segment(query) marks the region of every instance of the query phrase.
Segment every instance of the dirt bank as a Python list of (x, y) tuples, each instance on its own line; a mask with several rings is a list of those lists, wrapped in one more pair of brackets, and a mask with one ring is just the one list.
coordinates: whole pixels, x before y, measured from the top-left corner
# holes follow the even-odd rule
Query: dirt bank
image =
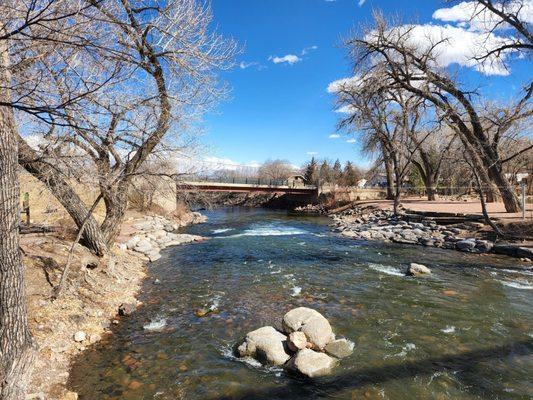
[[(104, 335), (111, 334), (110, 325), (121, 322), (117, 314), (118, 307), (122, 304), (138, 305), (136, 298), (146, 273), (147, 257), (138, 252), (126, 249), (125, 242), (137, 233), (147, 234), (134, 227), (147, 220), (146, 216), (139, 213), (129, 212), (121, 231), (118, 244), (114, 246), (110, 255), (102, 259), (97, 258), (81, 245), (75, 247), (68, 283), (60, 299), (51, 301), (52, 289), (59, 281), (72, 241), (65, 233), (33, 234), (23, 235), (21, 241), (26, 269), (26, 282), (30, 323), (38, 348), (38, 356), (34, 371), (28, 399), (77, 399), (77, 394), (67, 391), (65, 385), (68, 379), (71, 360), (90, 345), (99, 341)], [(200, 221), (194, 216), (185, 213), (180, 220), (168, 220), (171, 224), (180, 226)]]

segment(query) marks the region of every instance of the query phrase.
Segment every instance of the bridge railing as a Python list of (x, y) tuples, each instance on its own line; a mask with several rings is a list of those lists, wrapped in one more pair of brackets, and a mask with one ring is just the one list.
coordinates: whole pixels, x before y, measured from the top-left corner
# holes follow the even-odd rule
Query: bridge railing
[(282, 187), (280, 186), (303, 188), (310, 188), (308, 189), (316, 188), (316, 186), (304, 184), (296, 181), (284, 179), (271, 179), (247, 177), (248, 178), (238, 177), (229, 177), (223, 178), (207, 176), (191, 176), (189, 177), (182, 177), (181, 181), (188, 182), (205, 182), (210, 183), (233, 184), (238, 184), (253, 185), (275, 187)]

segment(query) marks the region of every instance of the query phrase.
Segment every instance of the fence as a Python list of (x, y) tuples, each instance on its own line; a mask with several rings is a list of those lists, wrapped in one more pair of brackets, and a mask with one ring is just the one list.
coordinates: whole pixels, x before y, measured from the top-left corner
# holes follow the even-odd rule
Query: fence
[(289, 187), (316, 188), (316, 185), (308, 185), (303, 182), (291, 179), (270, 179), (266, 178), (244, 177), (224, 177), (220, 178), (208, 176), (196, 176), (183, 177), (181, 180), (185, 182), (203, 182), (227, 184), (240, 184), (264, 186), (276, 187), (280, 187), (284, 186)]

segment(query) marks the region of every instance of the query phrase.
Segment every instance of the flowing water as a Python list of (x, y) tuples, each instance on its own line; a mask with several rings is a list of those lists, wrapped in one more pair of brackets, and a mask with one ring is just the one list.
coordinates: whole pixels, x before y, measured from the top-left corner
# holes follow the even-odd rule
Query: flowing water
[[(110, 337), (81, 355), (72, 369), (70, 385), (84, 399), (406, 399), (533, 399), (533, 272), (512, 270), (518, 262), (509, 258), (470, 254), (413, 246), (404, 246), (356, 241), (331, 232), (326, 217), (307, 217), (262, 210), (227, 209), (209, 212), (209, 223), (187, 228), (188, 232), (209, 237), (205, 242), (167, 249), (160, 260), (152, 265), (141, 298), (144, 304), (135, 315), (123, 318)], [(329, 319), (337, 336), (349, 338), (355, 343), (354, 353), (340, 362), (333, 375), (312, 381), (289, 375), (279, 368), (267, 368), (235, 359), (230, 348), (248, 332), (265, 325), (279, 326), (284, 313), (295, 306), (308, 306), (316, 309)], [(403, 272), (411, 261), (430, 266), (434, 275), (423, 279), (404, 277)], [(216, 310), (203, 319), (194, 315), (197, 308)]]

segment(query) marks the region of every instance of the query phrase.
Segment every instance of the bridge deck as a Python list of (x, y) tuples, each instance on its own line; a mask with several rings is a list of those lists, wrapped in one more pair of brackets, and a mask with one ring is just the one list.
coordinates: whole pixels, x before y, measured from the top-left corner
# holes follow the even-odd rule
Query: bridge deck
[(177, 189), (195, 191), (193, 190), (220, 192), (252, 192), (275, 193), (300, 194), (305, 195), (315, 194), (317, 191), (317, 186), (302, 185), (300, 186), (296, 185), (292, 186), (288, 185), (272, 185), (264, 184), (242, 183), (209, 182), (202, 182), (187, 181), (183, 182), (177, 182)]

